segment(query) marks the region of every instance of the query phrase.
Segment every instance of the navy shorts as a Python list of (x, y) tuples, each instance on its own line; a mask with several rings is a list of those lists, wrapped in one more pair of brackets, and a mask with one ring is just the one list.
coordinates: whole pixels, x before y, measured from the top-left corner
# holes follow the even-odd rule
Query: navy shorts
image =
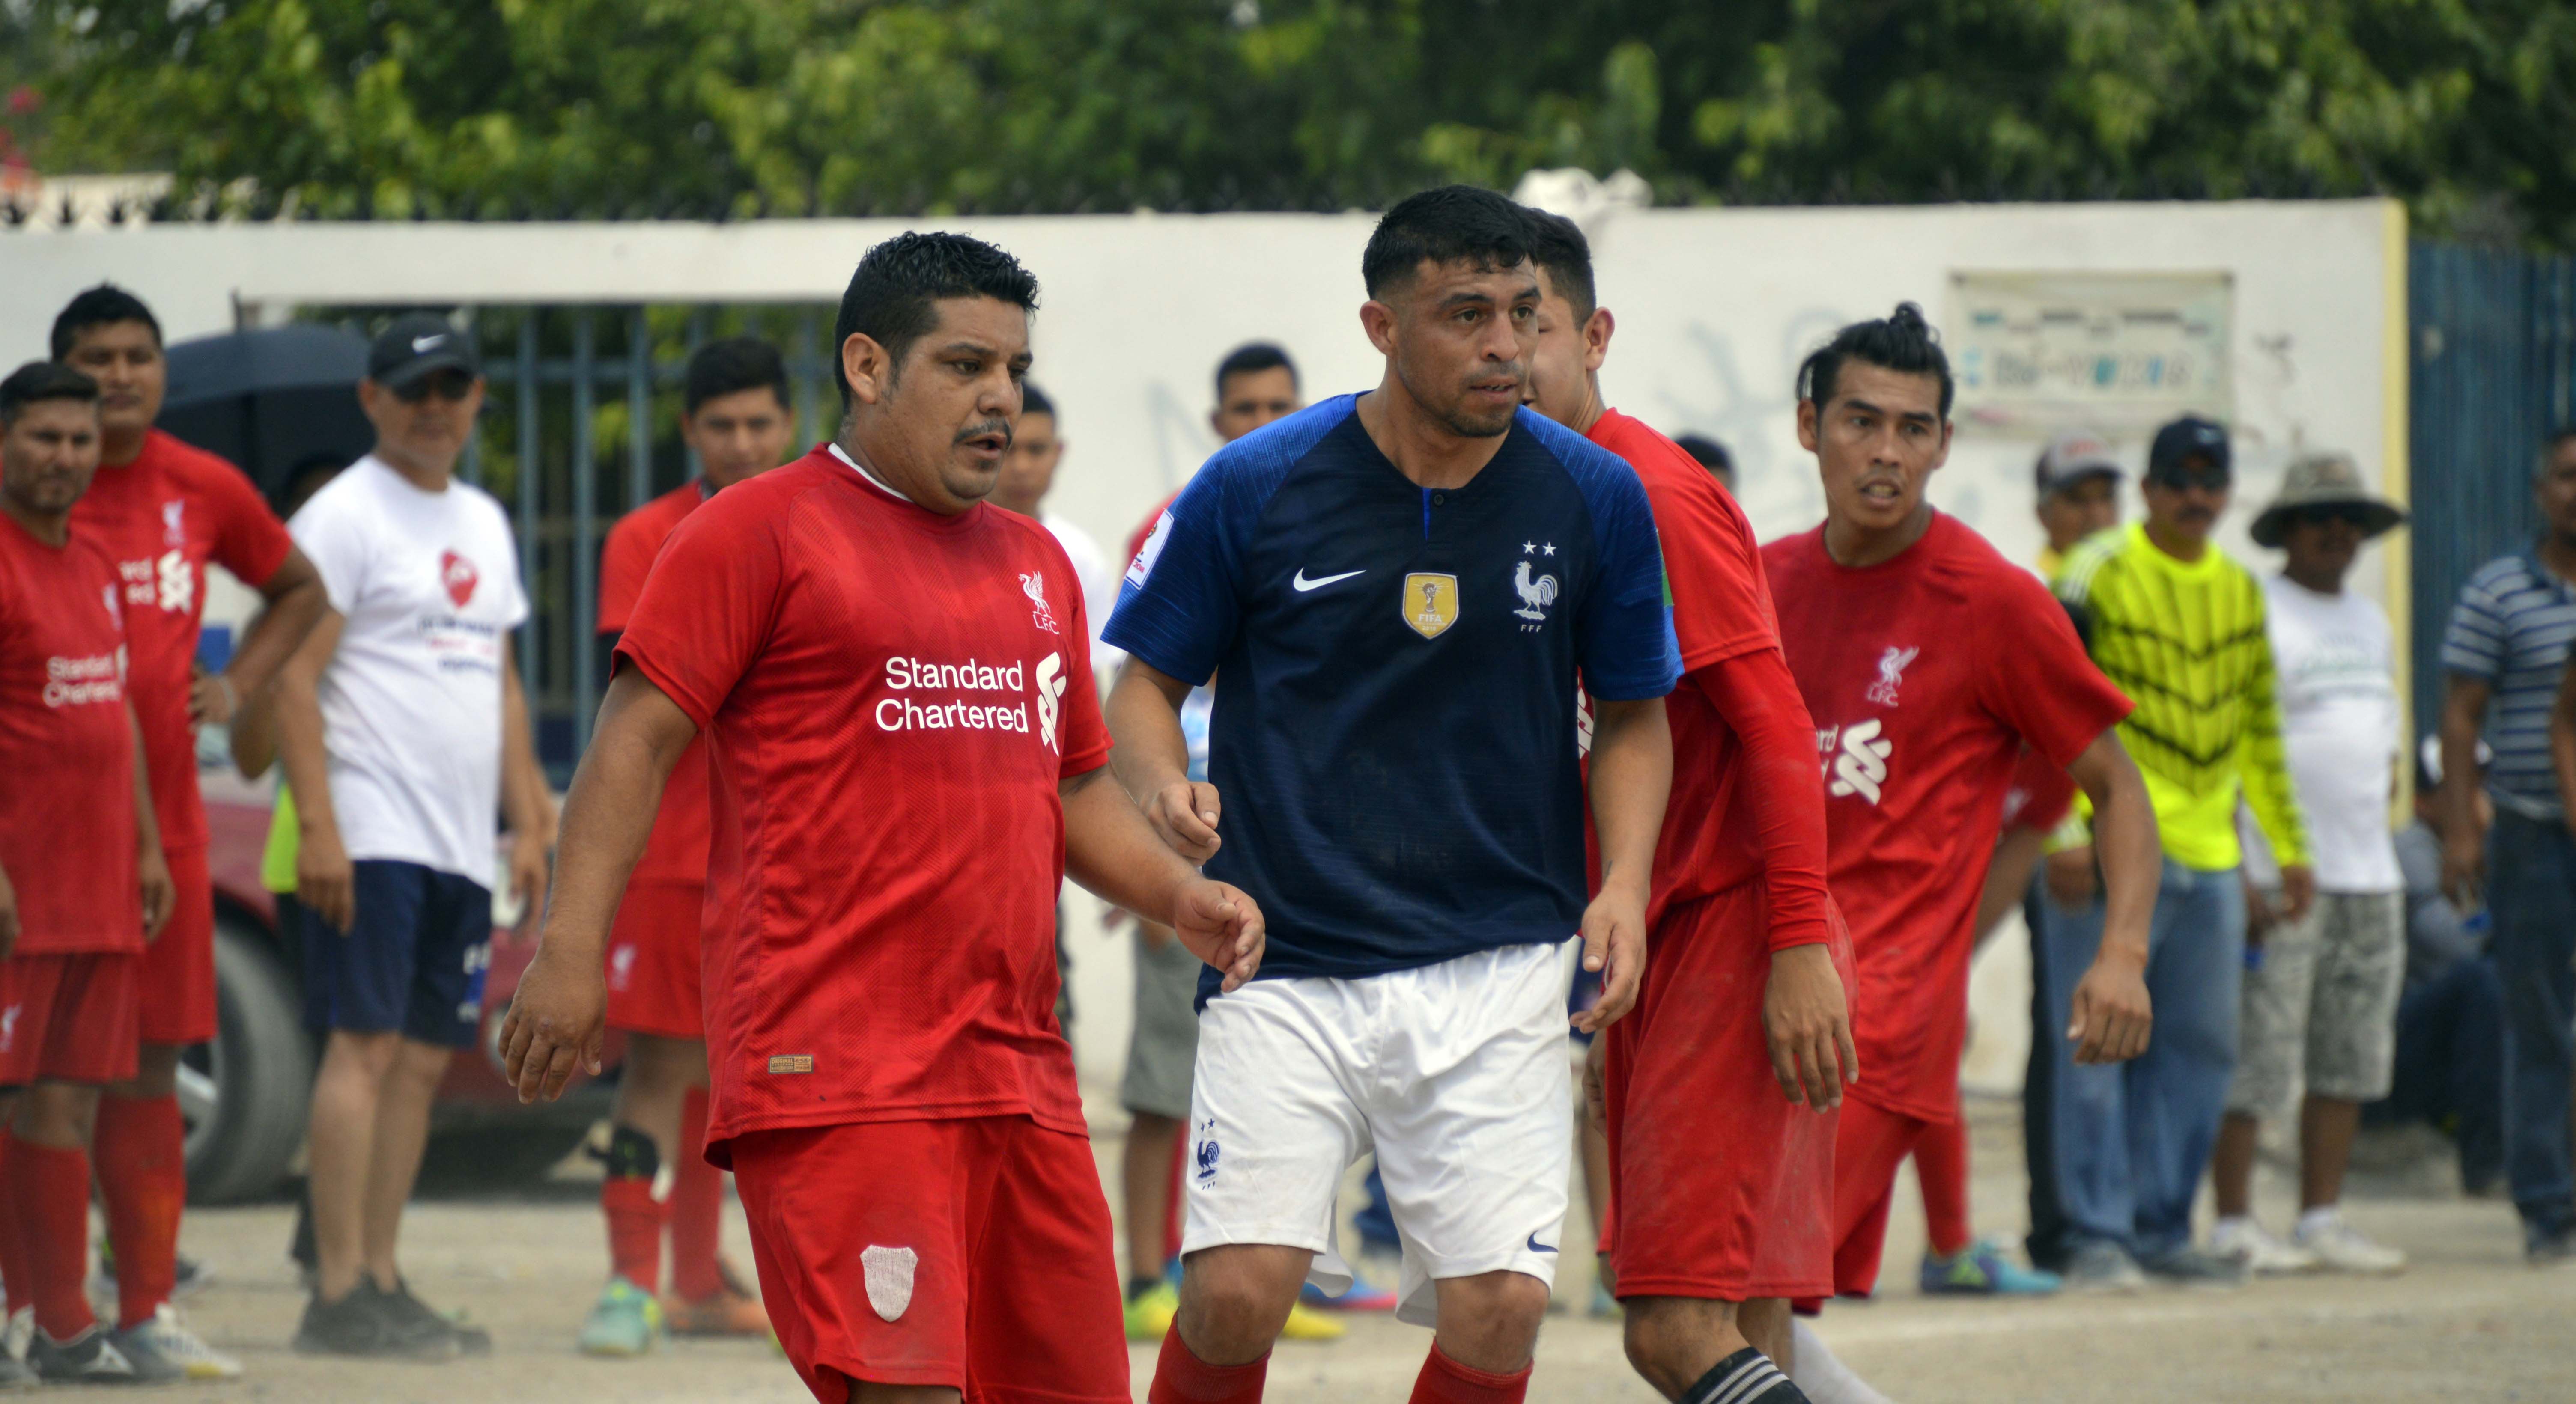
[(397, 1032), (420, 1043), (459, 1048), (472, 1047), (478, 1030), (493, 927), (490, 891), (467, 878), (401, 860), (360, 860), (354, 863), (354, 927), (344, 934), (327, 926), (307, 908), (303, 913), (303, 952), (306, 1022), (316, 1030), (361, 1033)]

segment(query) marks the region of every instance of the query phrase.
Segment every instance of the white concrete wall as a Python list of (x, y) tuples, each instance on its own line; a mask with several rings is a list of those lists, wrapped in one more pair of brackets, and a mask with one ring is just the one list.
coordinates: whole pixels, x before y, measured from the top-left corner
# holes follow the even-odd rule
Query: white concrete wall
[[(2228, 271), (2235, 281), (2232, 356), (2241, 502), (2222, 539), (2245, 560), (2260, 561), (2242, 530), (2296, 448), (2341, 447), (2381, 480), (2403, 483), (2403, 225), (2392, 204), (2360, 202), (1609, 211), (1592, 228), (1601, 295), (1620, 326), (1603, 379), (1612, 402), (1666, 430), (1712, 432), (1737, 452), (1744, 502), (1764, 536), (1808, 527), (1822, 514), (1821, 490), (1794, 440), (1791, 378), (1798, 360), (1837, 325), (1912, 298), (1943, 319), (1953, 270)], [(1382, 369), (1358, 329), (1359, 259), (1372, 219), (1359, 215), (1033, 217), (949, 221), (1013, 250), (1039, 275), (1044, 291), (1035, 376), (1059, 402), (1070, 449), (1055, 503), (1112, 549), (1211, 449), (1208, 372), (1219, 355), (1247, 338), (1277, 339), (1300, 360), (1311, 396), (1370, 387)], [(183, 226), (0, 234), (0, 362), (40, 355), (51, 314), (77, 289), (107, 277), (152, 301), (175, 339), (286, 316), (300, 303), (836, 301), (857, 255), (906, 221), (782, 221), (752, 224)], [(1934, 499), (2020, 560), (2038, 549), (2028, 473), (2038, 442), (1964, 427)], [(1099, 934), (1094, 908), (1074, 900), (1068, 938), (1077, 958), (1078, 1052), (1091, 1074), (1114, 1077), (1127, 1024), (1126, 944)], [(2018, 937), (2005, 935), (1979, 974), (1972, 1082), (2005, 1085), (2019, 1070)], [(2368, 553), (2357, 585), (2402, 600), (2402, 561)]]

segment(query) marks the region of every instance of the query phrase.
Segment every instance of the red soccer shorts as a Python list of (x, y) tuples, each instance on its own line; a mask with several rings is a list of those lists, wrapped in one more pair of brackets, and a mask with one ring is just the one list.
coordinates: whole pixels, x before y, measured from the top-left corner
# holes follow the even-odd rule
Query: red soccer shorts
[(752, 1236), (762, 1296), (783, 1349), (818, 1400), (841, 1404), (852, 1381), (957, 1388), (978, 1404), (1129, 1404), (1129, 1364), (1109, 1214), (1087, 1138), (1042, 1128), (1023, 1116), (834, 1125), (748, 1133), (731, 1140), (732, 1167)]
[(704, 886), (694, 883), (644, 882), (629, 885), (619, 906), (605, 955), (608, 995), (607, 1024), (614, 1029), (675, 1039), (703, 1039), (700, 960)]
[[(1819, 1295), (1829, 1290), (1835, 1118), (1787, 1101), (1772, 1070), (1761, 1014), (1771, 961), (1763, 884), (1757, 880), (1667, 911), (1651, 936), (1650, 955), (1636, 1008), (1609, 1029), (1605, 1092), (1613, 1193), (1600, 1247), (1611, 1256), (1619, 1296), (1669, 1296), (1732, 1301)], [(1848, 990), (1853, 984), (1848, 936), (1838, 916), (1832, 920), (1834, 958)]]
[(19, 1087), (41, 1080), (104, 1085), (131, 1079), (138, 1069), (137, 988), (142, 958), (132, 952), (19, 955), (0, 962), (0, 1086)]
[[(1874, 1292), (1898, 1170), (1933, 1124), (1847, 1095), (1841, 1109), (1835, 1155), (1833, 1293), (1849, 1297), (1866, 1297)], [(1808, 1294), (1794, 1304), (1801, 1313), (1812, 1314), (1821, 1308), (1823, 1294)]]
[(142, 1042), (185, 1046), (213, 1040), (219, 1027), (214, 949), (213, 893), (206, 846), (164, 851), (173, 880), (174, 906), (158, 937), (144, 950), (140, 978), (139, 1037)]

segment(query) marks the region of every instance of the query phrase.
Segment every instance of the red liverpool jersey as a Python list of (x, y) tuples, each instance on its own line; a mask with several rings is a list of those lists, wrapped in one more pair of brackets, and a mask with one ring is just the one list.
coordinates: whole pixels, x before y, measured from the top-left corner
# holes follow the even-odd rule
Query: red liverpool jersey
[[(617, 635), (627, 627), (655, 559), (675, 527), (711, 495), (694, 480), (629, 512), (614, 525), (605, 543), (600, 571), (598, 633)], [(702, 737), (685, 749), (666, 782), (648, 844), (629, 882), (703, 883), (707, 876), (710, 829), (707, 761)]]
[(143, 950), (144, 943), (137, 880), (133, 742), (123, 682), (127, 646), (116, 571), (77, 528), (65, 547), (49, 546), (0, 513), (0, 776), (7, 776), (0, 812), (0, 865), (14, 890), (21, 931), (15, 950), (22, 955)]
[(1061, 549), (1037, 522), (984, 505), (947, 517), (902, 500), (827, 448), (723, 492), (690, 515), (666, 544), (616, 650), (700, 725), (711, 762), (713, 835), (703, 973), (713, 1095), (708, 1137), (719, 1164), (725, 1139), (756, 1130), (858, 1122), (1024, 1114), (1055, 1130), (1085, 1132), (1068, 1047), (1055, 1021), (1054, 914), (1065, 861), (1059, 782), (1101, 766), (1109, 749), (1090, 670), (1080, 585)]
[(1964, 1046), (1973, 919), (2024, 744), (2061, 770), (2129, 712), (2130, 703), (2090, 662), (2064, 611), (2030, 573), (2006, 561), (1979, 534), (1937, 513), (1923, 538), (1891, 561), (1848, 569), (1829, 558), (1819, 529), (1773, 542), (1762, 553), (1777, 595), (1789, 663), (1817, 727), (1827, 795), (1828, 882), (1851, 927), (1860, 980), (1854, 1034), (1864, 1075), (1851, 1094), (1886, 1109), (1931, 1121), (1955, 1117), (1957, 1064)]
[(209, 836), (199, 795), (194, 733), (187, 710), (205, 593), (205, 566), (212, 561), (255, 588), (265, 584), (289, 554), (291, 539), (250, 480), (229, 462), (151, 429), (138, 458), (123, 467), (103, 465), (72, 513), (76, 530), (107, 552), (121, 579), (129, 640), (129, 678), (164, 847), (176, 850), (204, 846)]

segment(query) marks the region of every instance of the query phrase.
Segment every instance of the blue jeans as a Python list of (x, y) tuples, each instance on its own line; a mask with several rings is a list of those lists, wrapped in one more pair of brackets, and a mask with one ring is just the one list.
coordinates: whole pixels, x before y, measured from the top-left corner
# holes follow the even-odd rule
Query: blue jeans
[(2076, 910), (2045, 902), (2047, 1023), (2044, 1029), (2052, 1051), (2050, 1134), (2056, 1164), (2055, 1183), (2065, 1222), (2055, 1257), (2086, 1241), (2108, 1241), (2148, 1260), (2189, 1243), (2193, 1201), (2219, 1126), (2237, 1055), (2239, 1004), (2246, 916), (2238, 871), (2202, 871), (2166, 861), (2152, 923), (2146, 979), (2155, 1019), (2149, 1050), (2126, 1064), (2076, 1066), (2064, 1034), (2071, 1017), (2073, 993), (2097, 952), (2106, 915), (2099, 901)]
[(2455, 1136), (2462, 1187), (2476, 1193), (2502, 1177), (2504, 1162), (2505, 996), (2491, 960), (2481, 956), (2458, 960), (2440, 973), (2403, 992), (2398, 1010), (2396, 1056), (2390, 1096), (2364, 1108), (2364, 1123), (2381, 1126), (2421, 1120)]
[(2576, 848), (2564, 826), (2534, 820), (2499, 811), (2490, 841), (2489, 904), (2495, 920), (2491, 954), (2504, 987), (2507, 1037), (2506, 1118), (2507, 1179), (2528, 1233), (2538, 1236), (2564, 1231), (2576, 1217), (2576, 1181), (2571, 1181), (2570, 1111), (2571, 1011), (2576, 1002)]

